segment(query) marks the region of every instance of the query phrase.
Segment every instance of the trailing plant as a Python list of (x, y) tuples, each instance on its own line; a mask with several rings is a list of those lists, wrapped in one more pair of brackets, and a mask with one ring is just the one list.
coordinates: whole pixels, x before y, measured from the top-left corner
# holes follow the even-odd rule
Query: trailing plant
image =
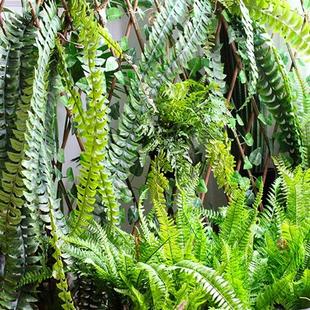
[[(45, 261), (46, 250), (44, 244), (45, 235), (38, 207), (42, 193), (38, 186), (41, 182), (40, 177), (40, 150), (45, 147), (45, 130), (43, 126), (46, 110), (45, 102), (47, 97), (47, 77), (49, 69), (49, 63), (53, 48), (57, 31), (60, 27), (60, 21), (56, 13), (56, 8), (54, 4), (44, 7), (39, 16), (41, 30), (32, 26), (28, 15), (20, 17), (25, 24), (17, 54), (24, 58), (24, 64), (19, 67), (17, 76), (23, 80), (21, 84), (17, 78), (13, 81), (4, 81), (4, 83), (12, 82), (14, 92), (18, 94), (15, 107), (9, 105), (5, 113), (12, 114), (14, 122), (10, 121), (6, 126), (11, 126), (8, 131), (11, 135), (7, 152), (8, 159), (5, 164), (5, 169), (1, 170), (1, 193), (0, 197), (1, 223), (1, 252), (3, 256), (3, 276), (1, 284), (0, 304), (5, 309), (19, 309), (29, 307), (35, 300), (28, 290), (17, 289), (17, 284), (26, 271), (36, 271)], [(16, 47), (12, 46), (13, 52)], [(8, 84), (9, 90), (12, 85)]]
[[(309, 25), (306, 18), (291, 9), (286, 1), (187, 0), (175, 1), (106, 1), (66, 0), (56, 3), (52, 0), (45, 2), (22, 1), (22, 15), (14, 13), (0, 5), (0, 309), (37, 309), (44, 303), (55, 309), (131, 308), (144, 309), (196, 309), (213, 308), (230, 309), (307, 308), (309, 291), (309, 225), (308, 216), (309, 186), (309, 89), (299, 72), (296, 52), (309, 55)], [(271, 155), (277, 151), (266, 125), (279, 128), (280, 154), (287, 154), (288, 160), (277, 162), (279, 176), (271, 189), (267, 203), (262, 204), (263, 187), (254, 171), (266, 181)], [(225, 194), (227, 207), (212, 210), (202, 208), (213, 203), (205, 199), (211, 175)], [(269, 30), (279, 33), (287, 42), (294, 70), (287, 70), (284, 56), (276, 50), (266, 34)], [(105, 24), (126, 14), (129, 20), (125, 36), (118, 41), (113, 39)], [(72, 146), (71, 133), (82, 151), (75, 158), (68, 158), (67, 148)], [(131, 47), (130, 31), (136, 32), (140, 50)], [(132, 235), (121, 229), (127, 211)], [(63, 110), (66, 114), (63, 132), (57, 121)], [(264, 116), (267, 109), (273, 114), (274, 124)], [(286, 161), (302, 167), (288, 169)], [(130, 203), (129, 212), (122, 202)], [(143, 34), (139, 24), (145, 25)]]

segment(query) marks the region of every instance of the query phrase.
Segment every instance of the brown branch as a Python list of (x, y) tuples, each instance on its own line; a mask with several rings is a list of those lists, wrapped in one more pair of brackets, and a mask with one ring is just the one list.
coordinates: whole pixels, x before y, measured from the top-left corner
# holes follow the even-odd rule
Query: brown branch
[[(207, 187), (208, 185), (209, 179), (211, 174), (212, 168), (209, 164), (207, 170), (207, 171), (204, 181), (206, 185)], [(200, 198), (202, 202), (202, 205), (204, 201), (206, 196), (206, 193), (201, 193)]]
[(40, 23), (35, 11), (34, 7), (31, 1), (29, 0), (28, 0), (28, 4), (29, 4), (32, 17), (32, 20), (35, 27), (40, 28)]
[(141, 48), (142, 54), (144, 51), (144, 45), (141, 33), (137, 20), (135, 16), (135, 13), (130, 1), (129, 0), (125, 0), (128, 7), (128, 12), (131, 20), (133, 24), (140, 48)]

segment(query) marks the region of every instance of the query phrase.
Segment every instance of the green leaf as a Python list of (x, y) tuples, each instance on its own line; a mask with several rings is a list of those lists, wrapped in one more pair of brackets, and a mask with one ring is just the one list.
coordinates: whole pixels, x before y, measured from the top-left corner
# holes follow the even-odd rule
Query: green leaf
[(126, 84), (124, 75), (122, 71), (118, 71), (114, 73), (115, 77), (116, 77), (120, 84), (124, 85)]
[(128, 221), (130, 225), (131, 225), (136, 222), (137, 222), (139, 218), (138, 213), (138, 211), (136, 207), (134, 206), (130, 206), (128, 210)]
[(74, 182), (74, 175), (72, 167), (69, 167), (66, 172), (66, 176), (68, 181), (70, 182)]
[(57, 155), (57, 161), (60, 163), (64, 163), (65, 161), (64, 149), (60, 148)]
[(233, 129), (236, 128), (236, 119), (232, 117), (228, 120), (228, 127)]
[(246, 156), (245, 155), (244, 162), (244, 169), (247, 170), (251, 169), (253, 166), (248, 157)]
[(111, 21), (121, 18), (123, 15), (123, 13), (119, 8), (113, 7), (107, 9), (107, 18), (110, 22)]
[(239, 78), (241, 83), (244, 84), (247, 82), (247, 78), (244, 70), (241, 70), (239, 74)]
[(241, 126), (244, 126), (244, 122), (243, 121), (239, 115), (238, 113), (236, 116), (237, 123)]
[(260, 113), (259, 113), (258, 118), (264, 125), (268, 125), (267, 124), (264, 114)]
[(117, 120), (118, 119), (120, 115), (119, 108), (120, 107), (119, 102), (117, 102), (113, 104), (110, 108), (111, 112), (110, 110), (110, 115), (113, 119)]
[(115, 57), (112, 56), (107, 59), (105, 67), (105, 71), (114, 71), (118, 69), (119, 65)]
[(123, 36), (120, 41), (120, 46), (123, 51), (127, 51), (129, 49), (128, 38), (124, 36)]
[(254, 142), (254, 140), (251, 134), (252, 133), (247, 133), (244, 138), (245, 143), (249, 146), (252, 146)]
[(200, 178), (199, 182), (197, 186), (197, 192), (200, 193), (207, 193), (208, 189), (204, 180), (205, 179)]
[(130, 171), (133, 175), (137, 176), (141, 176), (143, 172), (143, 167), (141, 167), (139, 159), (137, 159), (134, 164), (130, 169)]
[(261, 151), (261, 147), (258, 147), (258, 148), (251, 152), (250, 156), (249, 157), (250, 162), (254, 165), (257, 166), (261, 164), (262, 158)]
[(87, 79), (88, 78), (84, 77), (80, 79), (79, 79), (77, 83), (76, 84), (77, 87), (84, 92), (86, 92), (88, 90), (89, 86), (87, 80)]

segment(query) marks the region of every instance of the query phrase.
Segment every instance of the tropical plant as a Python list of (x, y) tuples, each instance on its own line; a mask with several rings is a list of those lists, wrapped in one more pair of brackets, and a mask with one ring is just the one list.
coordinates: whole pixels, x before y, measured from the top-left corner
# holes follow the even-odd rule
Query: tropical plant
[[(216, 219), (199, 207), (195, 206), (195, 186), (186, 184), (190, 178), (183, 176), (179, 182), (183, 185), (178, 189), (177, 210), (175, 218), (169, 216), (166, 210), (165, 191), (169, 182), (164, 176), (163, 171), (168, 168), (161, 158), (157, 158), (148, 177), (148, 186), (141, 196), (139, 207), (139, 228), (134, 236), (118, 229), (108, 232), (95, 222), (90, 225), (90, 231), (86, 236), (67, 238), (64, 248), (74, 259), (74, 270), (84, 275), (88, 275), (101, 284), (103, 289), (114, 289), (118, 295), (128, 296), (128, 300), (124, 298), (124, 302), (132, 305), (136, 309), (174, 309), (182, 306), (182, 309), (196, 309), (217, 307), (221, 309), (271, 309), (282, 306), (286, 309), (306, 309), (309, 305), (309, 237), (309, 210), (308, 205), (310, 191), (310, 170), (304, 171), (300, 167), (293, 171), (286, 170), (282, 164), (278, 164), (280, 176), (275, 182), (269, 196), (269, 202), (265, 210), (259, 214), (258, 210), (262, 195), (262, 187), (252, 204), (246, 197), (246, 188), (235, 188), (225, 214), (218, 213)], [(148, 192), (153, 203), (154, 211), (146, 217), (142, 204)]]
[[(308, 262), (309, 252), (307, 209), (309, 174), (306, 169), (310, 162), (309, 121), (309, 89), (300, 72), (293, 49), (309, 57), (309, 25), (306, 18), (291, 9), (286, 1), (245, 0), (111, 1), (64, 0), (22, 1), (22, 11), (20, 15), (3, 7), (4, 1), (0, 1), (0, 309), (30, 309), (49, 304), (51, 309), (90, 309), (130, 303), (141, 308), (187, 308), (212, 307), (229, 308), (270, 307), (274, 303), (290, 308), (305, 306), (309, 280)], [(294, 167), (301, 163), (302, 168), (290, 172), (279, 163), (280, 178), (275, 182), (268, 207), (260, 214), (262, 190), (253, 173), (262, 174), (265, 181), (270, 157), (275, 153), (274, 140), (266, 130), (274, 126), (280, 142), (280, 153), (285, 154)], [(218, 186), (224, 190), (228, 205), (219, 212), (202, 208), (212, 170)], [(117, 42), (111, 36), (105, 24), (125, 14), (129, 17), (126, 35)], [(270, 30), (279, 33), (287, 43), (293, 70), (286, 69), (283, 55), (276, 49), (267, 34)], [(77, 158), (65, 158), (70, 132), (75, 137), (81, 151)], [(126, 208), (122, 202), (133, 203), (128, 212), (133, 228), (133, 236), (120, 229)], [(136, 34), (140, 49), (131, 48), (128, 40), (132, 28)], [(153, 205), (148, 217), (144, 214), (143, 203), (148, 193)], [(139, 190), (131, 184), (142, 174), (147, 175)], [(59, 129), (58, 119), (59, 111), (65, 111), (64, 130)], [(86, 266), (79, 262), (84, 255), (89, 255)], [(65, 174), (63, 164), (70, 165)], [(143, 34), (138, 26), (145, 25)], [(70, 252), (73, 262), (64, 251)], [(101, 237), (94, 241), (94, 233)]]

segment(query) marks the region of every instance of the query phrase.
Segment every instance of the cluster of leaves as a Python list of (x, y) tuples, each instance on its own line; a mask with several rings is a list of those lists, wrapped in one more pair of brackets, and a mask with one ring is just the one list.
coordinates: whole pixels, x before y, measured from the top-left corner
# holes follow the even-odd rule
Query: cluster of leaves
[[(189, 184), (189, 178), (183, 176), (177, 199), (177, 211), (175, 217), (170, 217), (166, 210), (165, 191), (169, 183), (163, 173), (167, 168), (161, 156), (154, 161), (148, 179), (148, 188), (141, 196), (139, 208), (139, 226), (135, 236), (116, 230), (108, 232), (94, 222), (90, 227), (90, 233), (83, 237), (66, 239), (65, 250), (73, 257), (75, 264), (74, 270), (92, 277), (102, 285), (103, 289), (114, 288), (117, 294), (129, 297), (127, 302), (137, 309), (170, 309), (180, 307), (184, 309), (196, 309), (216, 307), (223, 309), (270, 309), (275, 306), (282, 306), (289, 309), (300, 309), (309, 307), (308, 295), (309, 291), (309, 209), (307, 205), (310, 192), (310, 170), (304, 171), (300, 168), (292, 172), (279, 165), (280, 178), (275, 182), (269, 197), (269, 202), (265, 211), (259, 214), (258, 210), (262, 195), (262, 185), (253, 204), (246, 200), (245, 189), (239, 188), (235, 189), (225, 215), (218, 213), (216, 217), (207, 218), (203, 210), (195, 205), (195, 174)], [(148, 190), (155, 210), (146, 217), (142, 204)]]
[[(163, 4), (154, 1), (157, 11), (150, 27), (146, 29), (147, 44), (141, 46), (141, 59), (137, 61), (135, 50), (128, 47), (127, 37), (115, 42), (105, 26), (106, 21), (117, 19), (127, 12), (139, 38), (138, 23), (130, 1), (111, 0), (99, 5), (83, 0), (63, 1), (64, 11), (58, 10), (56, 2), (51, 0), (44, 4), (23, 1), (22, 16), (8, 10), (0, 11), (0, 302), (0, 309), (31, 309), (36, 307), (47, 287), (51, 288), (49, 295), (57, 294), (60, 298), (50, 307), (67, 309), (114, 308), (129, 304), (138, 309), (193, 309), (206, 308), (236, 309), (284, 307), (291, 308), (308, 307), (309, 283), (309, 170), (310, 152), (309, 129), (309, 91), (297, 68), (290, 78), (278, 52), (265, 33), (270, 28), (281, 35), (293, 47), (309, 56), (309, 24), (284, 1), (249, 0), (165, 0)], [(303, 167), (291, 172), (278, 163), (280, 178), (274, 183), (265, 212), (258, 214), (261, 203), (262, 187), (250, 188), (250, 181), (235, 171), (235, 146), (242, 148), (239, 130), (246, 122), (254, 100), (271, 112), (280, 131), (281, 152), (286, 152), (294, 164), (301, 163)], [(67, 173), (71, 189), (67, 190), (62, 173), (64, 150), (58, 146), (57, 101), (63, 101), (67, 115), (62, 146), (66, 144), (70, 131), (75, 135), (80, 145), (79, 176), (75, 179), (71, 169)], [(228, 206), (220, 212), (201, 209), (197, 191), (204, 192), (197, 185), (207, 165), (212, 168), (218, 185), (227, 194)], [(141, 173), (151, 160), (149, 172), (139, 199), (135, 199), (137, 215), (133, 235), (120, 230), (120, 201), (130, 201), (134, 192), (128, 177)], [(245, 145), (258, 147), (248, 157), (241, 154), (245, 170), (261, 162), (259, 142), (248, 131), (244, 136)], [(153, 1), (139, 1), (139, 13), (143, 16), (142, 8), (150, 9)], [(150, 213), (145, 215), (143, 204), (148, 195), (152, 205)], [(235, 72), (240, 75), (234, 90), (227, 85), (237, 78)], [(229, 54), (228, 44), (234, 44), (235, 56)], [(74, 273), (73, 281), (67, 281), (69, 271)], [(231, 69), (237, 64), (239, 72)], [(116, 120), (111, 127), (110, 117)]]

